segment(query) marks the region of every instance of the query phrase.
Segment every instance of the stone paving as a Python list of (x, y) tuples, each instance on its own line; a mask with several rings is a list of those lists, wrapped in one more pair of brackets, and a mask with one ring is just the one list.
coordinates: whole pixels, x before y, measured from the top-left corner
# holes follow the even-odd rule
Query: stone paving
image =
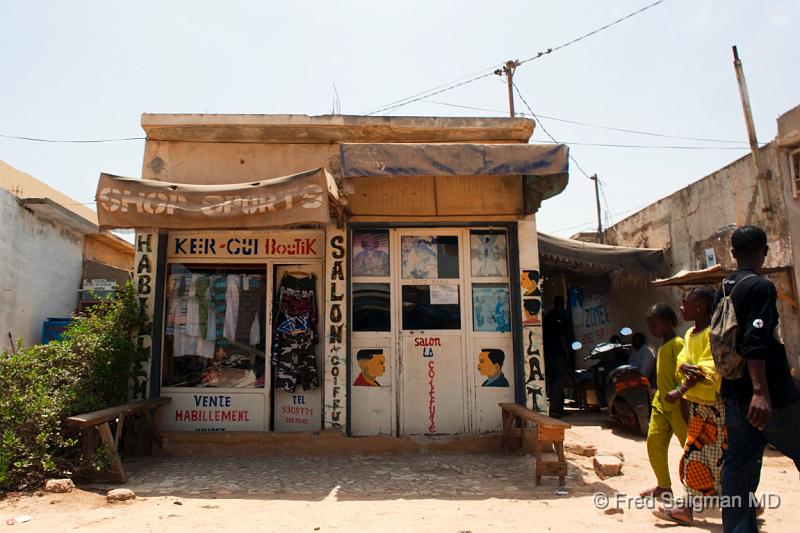
[[(142, 496), (252, 497), (282, 499), (322, 499), (351, 500), (398, 498), (480, 499), (489, 498), (533, 498), (538, 494), (552, 497), (559, 488), (557, 478), (545, 478), (541, 487), (535, 487), (533, 473), (534, 457), (516, 455), (358, 455), (343, 457), (278, 456), (216, 457), (146, 457), (126, 460), (125, 465), (130, 481), (123, 486)], [(591, 487), (586, 485), (582, 469), (571, 463), (566, 486), (570, 493), (591, 491)], [(99, 489), (112, 487), (94, 485)]]

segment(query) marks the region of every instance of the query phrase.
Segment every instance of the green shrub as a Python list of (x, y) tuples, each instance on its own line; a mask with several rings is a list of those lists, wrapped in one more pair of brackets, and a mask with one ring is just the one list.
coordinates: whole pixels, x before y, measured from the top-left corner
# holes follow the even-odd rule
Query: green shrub
[(132, 286), (130, 282), (113, 297), (103, 300), (84, 314), (75, 316), (65, 331), (62, 340), (25, 348), (20, 345), (16, 352), (0, 353), (0, 476), (0, 491), (23, 489), (39, 483), (46, 477), (67, 475), (94, 458), (82, 458), (77, 449), (77, 438), (65, 426), (64, 421), (68, 416), (124, 403), (131, 397), (132, 390), (142, 390), (146, 374), (142, 366), (148, 354), (136, 346), (135, 337), (145, 327)]

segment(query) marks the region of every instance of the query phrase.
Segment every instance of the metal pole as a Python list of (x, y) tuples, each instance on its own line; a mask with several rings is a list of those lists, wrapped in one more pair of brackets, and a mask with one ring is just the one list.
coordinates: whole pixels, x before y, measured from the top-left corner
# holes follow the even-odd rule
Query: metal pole
[(736, 75), (749, 138), (749, 142), (754, 163), (756, 168), (758, 189), (763, 203), (763, 212), (771, 212), (772, 208), (767, 181), (769, 175), (763, 164), (760, 153), (750, 104), (748, 91), (742, 65), (738, 55), (737, 45), (732, 46), (734, 60), (734, 66)]
[(602, 224), (601, 209), (600, 201), (599, 180), (596, 174), (590, 178), (595, 182), (596, 205), (598, 224), (597, 231), (598, 237), (598, 241), (600, 244), (604, 244), (604, 240)]

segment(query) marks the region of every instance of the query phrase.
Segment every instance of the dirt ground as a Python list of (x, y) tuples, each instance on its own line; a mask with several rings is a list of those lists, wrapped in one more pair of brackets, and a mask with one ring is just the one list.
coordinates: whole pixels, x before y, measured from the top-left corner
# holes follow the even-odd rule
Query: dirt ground
[[(639, 491), (654, 484), (643, 439), (610, 431), (599, 417), (579, 415), (564, 419), (575, 426), (567, 432), (567, 443), (593, 444), (601, 450), (624, 452), (623, 475), (601, 481), (592, 468), (592, 459), (568, 453), (569, 469), (565, 496), (556, 493), (559, 489), (556, 478), (545, 478), (542, 487), (534, 487), (533, 458), (516, 455), (432, 455), (358, 456), (346, 458), (292, 457), (238, 457), (148, 458), (128, 463), (131, 480), (126, 486), (137, 492), (137, 499), (122, 503), (106, 503), (104, 486), (84, 486), (69, 494), (11, 495), (0, 502), (0, 520), (29, 514), (31, 521), (3, 527), (8, 531), (188, 531), (383, 531), (459, 532), (504, 531), (579, 531), (583, 528), (637, 532), (678, 528), (653, 517), (650, 509), (624, 503), (618, 512), (596, 508), (597, 492), (609, 497), (611, 509), (619, 493), (635, 497)], [(800, 498), (798, 474), (790, 460), (775, 452), (766, 453), (759, 492), (777, 495), (781, 504), (765, 511), (762, 532), (795, 531), (800, 513), (793, 506)], [(720, 512), (709, 511), (698, 516), (695, 526), (708, 531), (721, 531)], [(673, 440), (671, 455), (674, 490), (681, 492), (677, 476), (678, 443)]]

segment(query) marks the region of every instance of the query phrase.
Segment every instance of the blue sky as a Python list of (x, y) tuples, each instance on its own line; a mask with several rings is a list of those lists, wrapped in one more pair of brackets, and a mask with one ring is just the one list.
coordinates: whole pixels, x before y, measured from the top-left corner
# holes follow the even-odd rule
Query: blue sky
[[(140, 113), (330, 113), (336, 84), (343, 114), (358, 114), (512, 59), (524, 59), (570, 40), (648, 4), (651, 0), (475, 2), (405, 0), (396, 2), (98, 1), (52, 2), (4, 0), (0, 6), (0, 134), (59, 139), (94, 139), (142, 136)], [(760, 141), (774, 139), (776, 117), (800, 103), (800, 39), (800, 0), (670, 0), (598, 34), (519, 67), (514, 80), (536, 114), (585, 123), (687, 137), (745, 141), (746, 134), (732, 62), (731, 45), (738, 45), (745, 68)], [(543, 126), (560, 142), (571, 143), (572, 154), (589, 174), (597, 173), (603, 181), (609, 216), (615, 221), (748, 153), (746, 146), (645, 136), (588, 127), (542, 118)], [(140, 176), (143, 141), (91, 144), (50, 144), (0, 138), (0, 159), (52, 185), (81, 202), (92, 202), (99, 172)], [(492, 76), (394, 110), (393, 115), (505, 116), (507, 93), (503, 79)], [(566, 236), (595, 225), (594, 186), (573, 165), (568, 190), (544, 204), (538, 216), (540, 230)], [(652, 149), (585, 146), (577, 143), (678, 146), (737, 147), (723, 150)], [(497, 110), (487, 112), (447, 106), (443, 103)], [(532, 139), (549, 140), (539, 126)], [(528, 111), (518, 99), (516, 111)]]

